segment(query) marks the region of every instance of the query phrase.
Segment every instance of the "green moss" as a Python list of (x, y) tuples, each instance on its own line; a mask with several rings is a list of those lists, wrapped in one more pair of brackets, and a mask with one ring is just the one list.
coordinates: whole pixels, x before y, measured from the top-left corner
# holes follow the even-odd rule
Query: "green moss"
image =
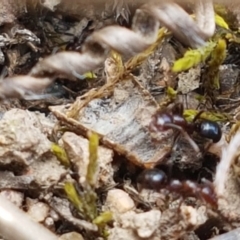
[(70, 162), (66, 152), (63, 148), (58, 145), (54, 143), (52, 143), (51, 148), (52, 153), (54, 154), (61, 163), (62, 164), (67, 167), (71, 166), (70, 165)]
[(205, 63), (206, 59), (210, 56), (216, 45), (216, 43), (214, 42), (208, 42), (206, 45), (200, 48), (196, 49), (191, 49), (186, 52), (183, 57), (175, 61), (172, 68), (172, 71), (178, 73), (176, 72), (180, 72), (188, 70), (193, 67), (195, 67), (199, 64), (201, 63)]
[(98, 157), (99, 139), (98, 135), (94, 133), (89, 133), (89, 162), (86, 177), (86, 181), (82, 183), (81, 190), (77, 191), (73, 183), (69, 182), (65, 182), (64, 189), (68, 199), (79, 212), (80, 216), (81, 216), (86, 220), (90, 221), (98, 226), (99, 231), (99, 235), (101, 235), (105, 239), (107, 235), (107, 231), (105, 229), (107, 223), (112, 220), (112, 216), (111, 212), (106, 212), (100, 213), (98, 212), (97, 203), (98, 197), (95, 190), (96, 184), (98, 164)]
[[(224, 122), (229, 120), (229, 118), (226, 114), (217, 112), (202, 112), (200, 116), (201, 119), (210, 120), (210, 121), (219, 122)], [(192, 122), (195, 117), (199, 112), (198, 110), (192, 109), (186, 109), (188, 110), (184, 110), (183, 116), (188, 122)]]
[(99, 138), (97, 134), (92, 133), (92, 134), (89, 135), (89, 161), (86, 178), (87, 179), (87, 183), (92, 187), (94, 187), (95, 186), (97, 170), (98, 165), (97, 161), (98, 157), (98, 152)]

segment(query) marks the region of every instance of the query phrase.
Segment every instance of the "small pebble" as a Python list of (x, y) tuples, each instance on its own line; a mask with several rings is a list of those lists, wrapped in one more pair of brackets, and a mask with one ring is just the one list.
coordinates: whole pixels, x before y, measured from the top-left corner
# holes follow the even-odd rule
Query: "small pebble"
[(60, 240), (84, 240), (84, 239), (81, 234), (80, 234), (76, 232), (70, 232), (62, 235), (61, 236), (59, 239)]
[(122, 214), (134, 209), (135, 207), (134, 201), (131, 198), (127, 193), (122, 190), (118, 189), (113, 189), (109, 191), (106, 200), (106, 205), (109, 207), (110, 211), (117, 212)]
[(28, 198), (27, 201), (27, 206), (28, 210), (27, 212), (33, 220), (34, 220), (38, 222), (43, 222), (47, 217), (49, 213), (49, 206), (46, 204), (41, 202), (37, 202), (34, 200)]

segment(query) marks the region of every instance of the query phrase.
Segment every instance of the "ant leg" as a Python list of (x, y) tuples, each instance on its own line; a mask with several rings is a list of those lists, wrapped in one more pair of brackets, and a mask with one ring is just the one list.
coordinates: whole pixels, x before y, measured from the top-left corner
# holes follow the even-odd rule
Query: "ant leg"
[(177, 103), (173, 106), (172, 111), (174, 113), (176, 113), (182, 116), (184, 111), (183, 104), (179, 102), (180, 103)]
[(189, 143), (195, 151), (195, 152), (199, 153), (200, 151), (200, 150), (198, 146), (192, 139), (186, 131), (181, 127), (177, 125), (170, 123), (165, 124), (163, 125), (170, 128), (176, 129), (181, 132), (183, 136), (187, 139)]
[(213, 144), (213, 140), (208, 140), (210, 141), (206, 143), (203, 154), (204, 156), (207, 152), (208, 154), (208, 151), (212, 145)]
[(79, 73), (78, 73), (69, 63), (67, 67), (71, 70), (72, 75), (75, 77), (79, 80), (84, 80), (86, 77), (83, 75)]
[(208, 180), (204, 178), (201, 179), (202, 184), (200, 192), (200, 195), (203, 200), (213, 206), (217, 207), (218, 202), (217, 201), (217, 196), (216, 196), (213, 183)]
[(171, 150), (172, 149), (178, 140), (180, 134), (179, 130), (177, 133), (176, 131), (176, 135), (175, 133), (173, 139), (171, 146)]
[(72, 68), (72, 72), (73, 76), (80, 80), (84, 80), (85, 78), (85, 76), (78, 73), (73, 69)]
[[(173, 138), (173, 140), (171, 144), (171, 152), (174, 146), (178, 140), (180, 133), (178, 130), (174, 135)], [(168, 175), (171, 176), (172, 176), (173, 161), (171, 160), (172, 161), (167, 161), (168, 167)]]
[(192, 123), (196, 122), (197, 119), (199, 119), (204, 111), (202, 110), (198, 112), (194, 118), (192, 122), (194, 122)]

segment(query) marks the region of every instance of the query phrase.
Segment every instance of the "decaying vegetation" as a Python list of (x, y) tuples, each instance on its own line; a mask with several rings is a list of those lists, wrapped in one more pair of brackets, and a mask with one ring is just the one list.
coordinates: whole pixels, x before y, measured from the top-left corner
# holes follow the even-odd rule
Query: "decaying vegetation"
[(195, 3), (188, 1), (148, 1), (118, 1), (48, 0), (43, 1), (31, 0), (20, 1), (0, 0), (0, 63), (1, 77), (0, 86), (1, 108), (0, 130), (0, 235), (3, 240), (36, 239), (110, 239), (164, 239), (238, 239), (240, 214), (239, 155), (240, 134), (239, 129), (239, 9), (237, 0), (227, 7), (222, 1), (200, 0)]

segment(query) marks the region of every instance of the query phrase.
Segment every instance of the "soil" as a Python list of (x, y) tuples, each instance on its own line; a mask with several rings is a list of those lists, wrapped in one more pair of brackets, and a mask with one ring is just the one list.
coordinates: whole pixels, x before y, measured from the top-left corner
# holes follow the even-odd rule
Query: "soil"
[[(76, 0), (67, 5), (60, 1), (45, 1), (41, 4), (33, 0), (22, 1), (0, 0), (0, 69), (2, 77), (0, 84), (0, 194), (14, 204), (33, 220), (51, 231), (57, 239), (79, 240), (104, 239), (115, 240), (166, 239), (199, 240), (210, 239), (238, 239), (240, 218), (239, 177), (239, 153), (237, 141), (239, 137), (239, 95), (240, 91), (239, 50), (238, 13), (229, 9), (219, 13), (231, 28), (226, 30), (218, 26), (212, 41), (215, 45), (222, 38), (226, 44), (226, 55), (222, 61), (216, 61), (212, 71), (212, 61), (221, 58), (220, 52), (214, 60), (213, 54), (185, 71), (177, 72), (172, 71), (173, 64), (187, 52), (188, 48), (164, 28), (160, 28), (153, 17), (139, 11), (139, 18), (133, 18), (135, 9), (141, 6), (141, 2), (129, 7), (122, 1), (113, 6), (107, 2), (80, 11)], [(211, 132), (208, 139), (196, 128), (191, 132), (192, 127), (207, 120), (220, 127), (222, 132), (221, 140), (213, 144)], [(154, 176), (139, 179), (144, 170), (153, 168), (163, 171), (167, 178), (151, 190), (147, 181), (155, 181)], [(161, 119), (153, 126), (153, 116), (161, 116), (162, 113), (183, 119), (184, 123), (160, 129)], [(175, 106), (181, 102), (184, 112), (175, 112)], [(153, 31), (158, 32), (158, 40), (151, 43)], [(12, 240), (0, 233), (3, 240)], [(200, 117), (193, 120), (198, 112), (202, 113)], [(109, 49), (108, 40), (113, 42)]]

